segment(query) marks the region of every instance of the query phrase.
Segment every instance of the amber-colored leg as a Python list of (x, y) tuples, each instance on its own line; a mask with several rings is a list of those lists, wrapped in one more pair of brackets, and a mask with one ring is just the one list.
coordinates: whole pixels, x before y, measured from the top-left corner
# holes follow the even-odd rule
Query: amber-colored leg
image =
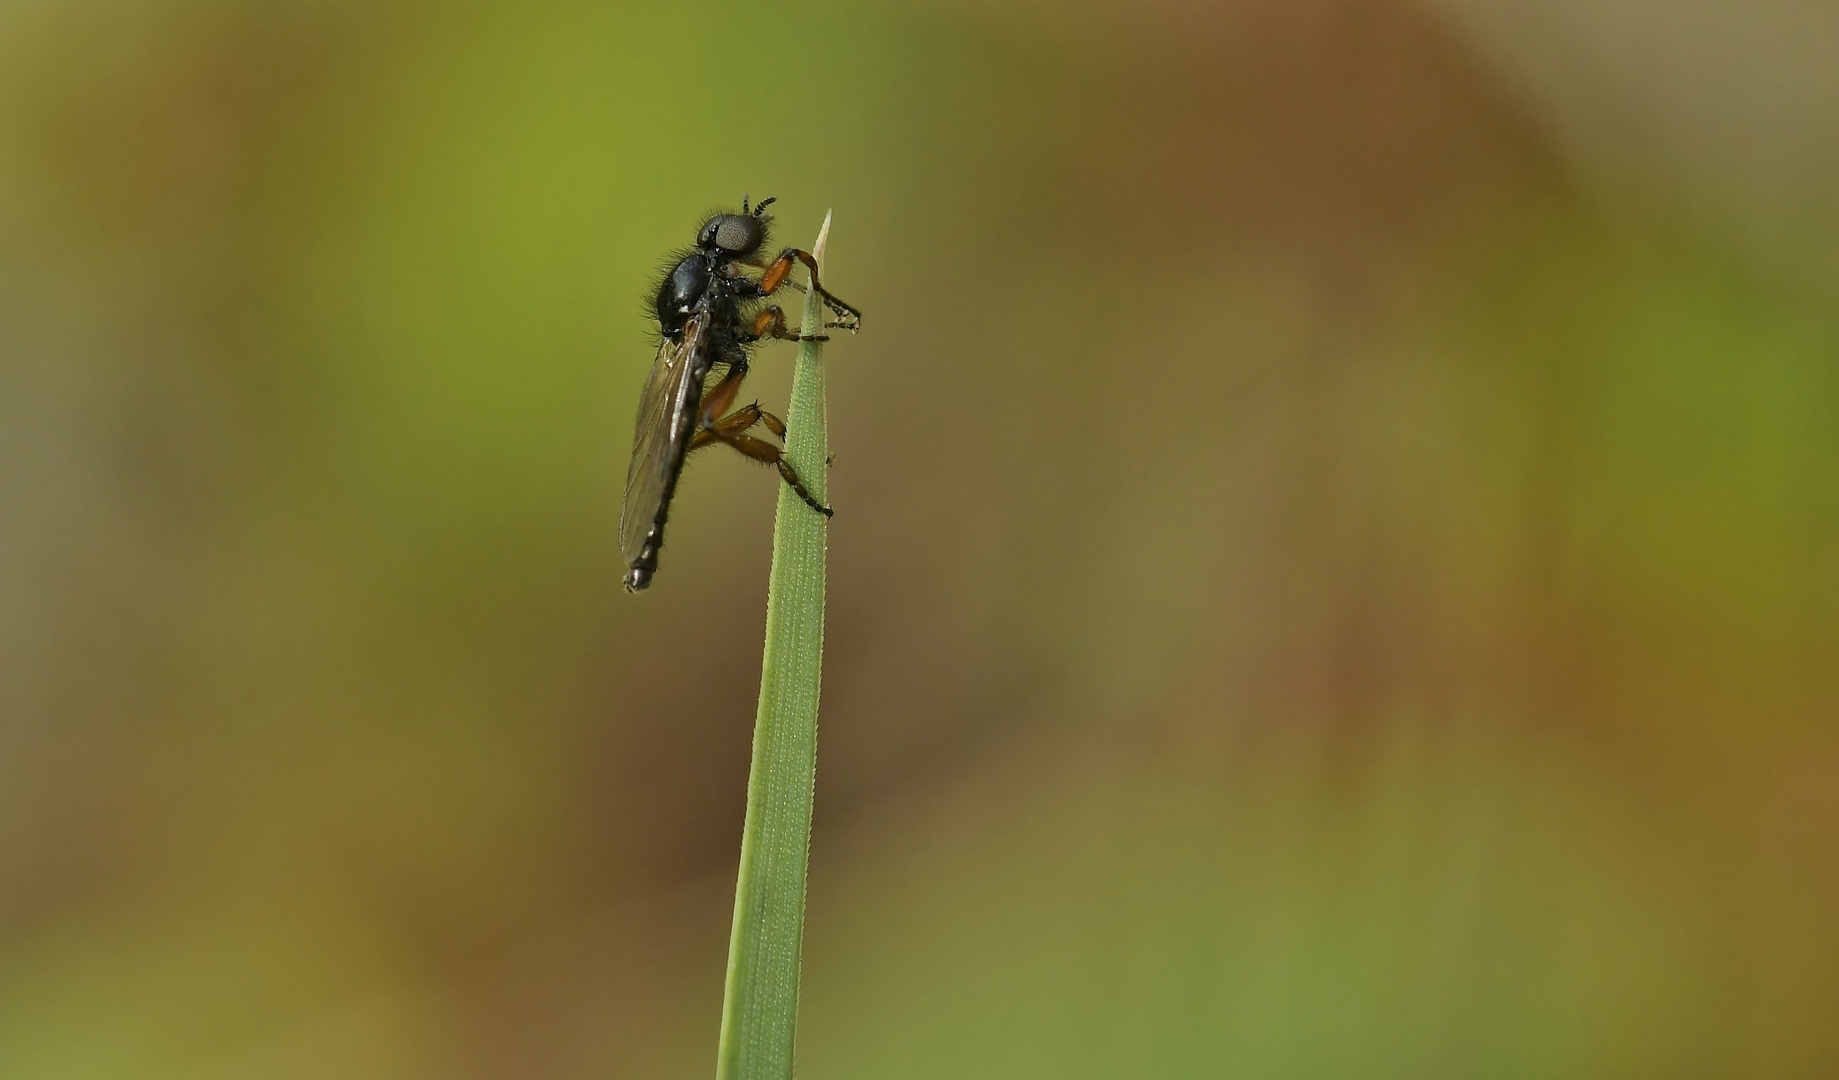
[(827, 517), (833, 516), (833, 510), (819, 502), (806, 487), (789, 462), (785, 460), (783, 451), (779, 446), (739, 432), (730, 434), (717, 434), (716, 438), (749, 458), (774, 466), (782, 478), (808, 506)]
[(763, 295), (770, 294), (785, 283), (795, 262), (801, 262), (809, 269), (811, 286), (838, 317), (838, 321), (825, 324), (826, 328), (840, 328), (855, 332), (859, 330), (861, 321), (860, 311), (832, 294), (820, 284), (815, 258), (809, 253), (798, 248), (785, 248), (771, 264), (767, 265), (760, 286)]
[(769, 336), (779, 339), (791, 341), (811, 340), (816, 341), (826, 341), (830, 338), (824, 334), (803, 334), (789, 330), (782, 310), (776, 305), (770, 305), (758, 314), (750, 331), (754, 339)]
[(774, 466), (784, 480), (809, 506), (828, 517), (834, 512), (816, 500), (784, 456), (782, 448), (745, 433), (757, 423), (762, 423), (777, 436), (784, 437), (786, 429), (782, 420), (760, 409), (756, 401), (716, 420), (731, 404), (746, 374), (746, 365), (737, 363), (730, 371), (705, 397), (699, 411), (698, 429), (692, 436), (686, 454), (718, 442), (730, 446), (747, 457)]
[(728, 435), (745, 433), (767, 416), (756, 403), (744, 407), (725, 417), (701, 427), (692, 437), (688, 452), (693, 452), (713, 443), (723, 441)]
[(759, 408), (757, 402), (738, 409), (733, 413), (699, 429), (692, 438), (689, 448), (690, 453), (715, 443), (727, 445), (751, 459), (774, 466), (782, 478), (806, 504), (828, 517), (833, 515), (833, 511), (816, 500), (787, 460), (781, 448), (746, 433), (756, 424), (762, 423), (777, 436), (784, 438), (785, 425), (779, 418)]
[(716, 386), (706, 392), (699, 409), (698, 434), (716, 424), (718, 418), (727, 412), (737, 394), (748, 370), (745, 363), (736, 363)]

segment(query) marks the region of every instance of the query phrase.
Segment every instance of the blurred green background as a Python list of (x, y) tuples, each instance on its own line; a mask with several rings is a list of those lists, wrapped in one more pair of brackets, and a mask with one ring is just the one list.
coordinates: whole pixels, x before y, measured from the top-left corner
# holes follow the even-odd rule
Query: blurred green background
[[(864, 333), (831, 348), (832, 590), (800, 1051), (803, 1077), (1823, 1077), (1839, 1062), (1839, 13), (1814, 5), (1485, 0), (683, 5), (8, 1), (0, 25), (0, 1077), (695, 1077), (712, 1070), (758, 664), (775, 479), (733, 457), (693, 465), (656, 586), (624, 596), (615, 533), (635, 399), (651, 357), (641, 301), (660, 260), (712, 207), (773, 193), (783, 242), (807, 241), (834, 206), (829, 283), (866, 312)], [(753, 384), (767, 405), (785, 401), (791, 350), (765, 348)]]

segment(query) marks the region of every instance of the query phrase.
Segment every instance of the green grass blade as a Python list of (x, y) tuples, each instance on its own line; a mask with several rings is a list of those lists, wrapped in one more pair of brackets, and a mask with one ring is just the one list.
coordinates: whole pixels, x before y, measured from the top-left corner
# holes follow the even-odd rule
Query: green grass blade
[[(827, 520), (780, 483), (768, 600), (766, 637), (719, 1044), (718, 1080), (789, 1080), (793, 1072), (806, 876), (815, 774), (817, 722), (823, 646)], [(818, 500), (827, 502), (827, 442), (822, 344), (805, 340), (798, 351), (787, 418), (787, 458)], [(818, 297), (808, 292), (801, 326), (804, 334), (822, 333)], [(812, 252), (821, 265), (830, 223), (828, 213)]]

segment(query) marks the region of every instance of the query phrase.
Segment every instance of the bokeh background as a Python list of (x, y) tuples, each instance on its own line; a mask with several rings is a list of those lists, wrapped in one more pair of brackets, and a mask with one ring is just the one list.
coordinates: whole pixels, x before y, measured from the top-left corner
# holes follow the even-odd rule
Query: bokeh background
[[(1819, 1077), (1839, 1065), (1839, 11), (1785, 0), (1284, 0), (820, 5), (12, 0), (0, 5), (0, 1067), (3, 1077), (680, 1077), (712, 1070), (760, 647), (775, 480), (738, 459), (697, 460), (655, 588), (625, 596), (614, 535), (635, 399), (651, 356), (640, 302), (660, 259), (714, 206), (775, 193), (782, 239), (807, 241), (833, 206), (830, 284), (867, 312), (864, 332), (831, 348), (832, 589), (800, 1050), (804, 1077)], [(761, 400), (784, 402), (791, 355), (779, 346), (756, 365)]]

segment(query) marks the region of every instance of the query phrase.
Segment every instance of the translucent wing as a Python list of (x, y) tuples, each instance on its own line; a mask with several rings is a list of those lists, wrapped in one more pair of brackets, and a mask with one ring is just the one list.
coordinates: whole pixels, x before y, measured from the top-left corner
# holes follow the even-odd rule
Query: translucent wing
[(629, 566), (638, 559), (670, 498), (693, 432), (693, 412), (700, 399), (702, 375), (706, 374), (707, 317), (700, 311), (689, 320), (679, 341), (665, 340), (660, 346), (640, 401), (620, 520), (621, 554)]

